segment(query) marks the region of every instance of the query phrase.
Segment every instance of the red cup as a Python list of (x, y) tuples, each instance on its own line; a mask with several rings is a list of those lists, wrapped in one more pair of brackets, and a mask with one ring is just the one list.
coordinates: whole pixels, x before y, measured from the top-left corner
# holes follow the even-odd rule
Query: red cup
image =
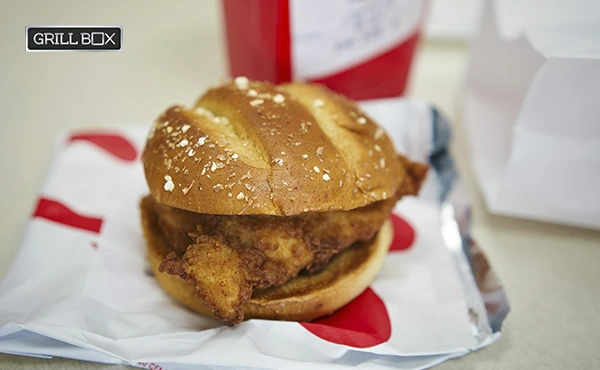
[(419, 28), (424, 10), (424, 0), (405, 1), (349, 1), (335, 2), (324, 0), (222, 0), (231, 75), (279, 83), (294, 80), (303, 80), (323, 84), (351, 98), (359, 100), (398, 96), (402, 95), (405, 89), (415, 48), (419, 39)]

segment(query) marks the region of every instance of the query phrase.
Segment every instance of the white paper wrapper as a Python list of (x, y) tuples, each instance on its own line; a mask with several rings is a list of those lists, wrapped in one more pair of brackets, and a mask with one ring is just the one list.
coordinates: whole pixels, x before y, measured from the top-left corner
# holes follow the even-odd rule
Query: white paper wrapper
[(420, 198), (404, 198), (395, 209), (394, 223), (398, 234), (382, 269), (368, 290), (330, 318), (309, 324), (251, 319), (232, 329), (183, 308), (162, 291), (148, 270), (138, 208), (139, 201), (148, 192), (139, 159), (148, 127), (130, 127), (101, 132), (69, 134), (61, 138), (37, 207), (18, 254), (0, 288), (0, 352), (44, 357), (56, 356), (108, 363), (124, 363), (136, 366), (169, 369), (241, 367), (266, 369), (319, 367), (335, 369), (350, 366), (356, 367), (416, 369), (427, 367), (490, 344), (499, 336), (499, 327), (508, 310), (505, 296), (497, 284), (486, 289), (497, 299), (494, 311), (486, 311), (486, 304), (471, 272), (468, 230), (468, 198), (464, 197), (445, 148), (448, 138), (447, 126), (427, 104), (417, 101), (395, 99), (364, 103), (365, 109), (386, 128), (399, 150), (418, 160), (430, 162), (432, 169)]

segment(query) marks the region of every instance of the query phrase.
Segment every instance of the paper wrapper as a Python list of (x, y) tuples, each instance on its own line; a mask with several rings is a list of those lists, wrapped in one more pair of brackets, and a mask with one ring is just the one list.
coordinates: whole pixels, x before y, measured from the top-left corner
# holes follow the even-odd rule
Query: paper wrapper
[(400, 151), (414, 159), (430, 163), (432, 169), (420, 196), (403, 198), (392, 215), (396, 235), (388, 256), (377, 278), (364, 293), (332, 316), (310, 323), (249, 320), (235, 327), (228, 327), (187, 310), (172, 299), (158, 286), (147, 265), (138, 209), (139, 200), (148, 192), (139, 158), (149, 126), (70, 134), (61, 138), (38, 204), (18, 254), (0, 288), (0, 352), (42, 357), (56, 356), (108, 363), (121, 363), (150, 368), (177, 369), (239, 367), (271, 369), (313, 367), (337, 369), (345, 366), (412, 369), (425, 368), (490, 344), (499, 337), (501, 322), (508, 312), (508, 303), (482, 255), (469, 237), (469, 202), (456, 175), (446, 148), (450, 128), (431, 106), (419, 101), (393, 99), (364, 103), (365, 109), (384, 126)]

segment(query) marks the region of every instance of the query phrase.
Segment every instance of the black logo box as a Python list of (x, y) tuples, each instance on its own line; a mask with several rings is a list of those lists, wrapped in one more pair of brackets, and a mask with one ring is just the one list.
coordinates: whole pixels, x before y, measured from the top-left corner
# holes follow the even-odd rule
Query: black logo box
[(122, 51), (122, 28), (118, 26), (28, 26), (26, 29), (26, 51)]

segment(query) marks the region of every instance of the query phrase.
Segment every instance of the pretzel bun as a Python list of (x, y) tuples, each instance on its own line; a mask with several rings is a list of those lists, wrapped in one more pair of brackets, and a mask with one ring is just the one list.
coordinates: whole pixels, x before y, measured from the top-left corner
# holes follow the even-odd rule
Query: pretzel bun
[(335, 210), (349, 210), (392, 197), (398, 191), (408, 173), (384, 131), (379, 127), (350, 100), (321, 86), (301, 83), (293, 83), (276, 86), (265, 82), (255, 82), (239, 77), (224, 85), (211, 89), (199, 99), (191, 110), (181, 106), (174, 106), (161, 115), (151, 130), (142, 159), (146, 177), (152, 196), (157, 202), (198, 213), (237, 215), (242, 214), (295, 215), (307, 212), (325, 212)]
[[(268, 288), (264, 290), (255, 290), (250, 300), (243, 305), (244, 319), (255, 318), (300, 321), (309, 321), (316, 318), (331, 314), (351, 301), (366, 289), (380, 269), (393, 238), (393, 232), (389, 219), (384, 224), (373, 239), (366, 243), (359, 243), (333, 257), (324, 270), (316, 274), (299, 276), (280, 286)], [(173, 250), (157, 225), (157, 216), (147, 197), (141, 203), (142, 224), (147, 246), (149, 264), (158, 282), (165, 291), (185, 306), (207, 316), (213, 316), (199, 298), (192, 283), (179, 277), (159, 272), (158, 267), (166, 255)]]

